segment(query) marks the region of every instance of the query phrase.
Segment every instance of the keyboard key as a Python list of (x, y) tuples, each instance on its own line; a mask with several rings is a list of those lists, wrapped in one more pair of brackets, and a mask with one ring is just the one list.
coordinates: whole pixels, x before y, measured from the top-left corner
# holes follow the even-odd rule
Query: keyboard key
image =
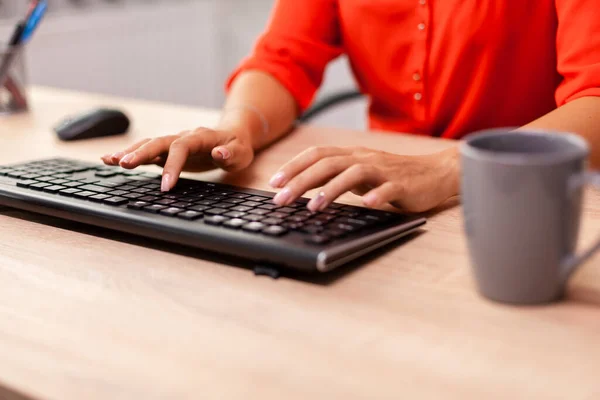
[(245, 199), (251, 197), (251, 195), (242, 193), (234, 193), (230, 195), (230, 199), (231, 198)]
[(103, 203), (108, 205), (119, 206), (125, 204), (126, 204), (130, 201), (129, 200), (123, 197), (114, 196), (104, 200)]
[(262, 222), (269, 225), (279, 225), (283, 223), (284, 221), (283, 219), (275, 218), (266, 218), (268, 219), (264, 219)]
[(293, 215), (298, 216), (312, 217), (315, 216), (315, 212), (314, 214), (313, 212), (306, 210), (298, 212), (297, 213)]
[(227, 203), (223, 201), (223, 202), (216, 203), (211, 207), (214, 208), (220, 208), (229, 209), (235, 206), (235, 204), (229, 203)]
[(280, 207), (274, 204), (264, 204), (260, 206), (259, 207), (259, 208), (269, 210), (275, 210)]
[(95, 173), (96, 178), (97, 177), (108, 178), (118, 175), (118, 172), (114, 171), (107, 170), (105, 171), (99, 171)]
[(308, 237), (305, 241), (310, 244), (322, 245), (331, 242), (331, 238), (329, 236), (323, 235), (313, 235)]
[(225, 199), (223, 198), (225, 197), (219, 196), (214, 195), (212, 196), (207, 197), (207, 200), (211, 200), (214, 201), (219, 202)]
[(260, 215), (250, 214), (246, 214), (248, 215), (244, 215), (242, 218), (248, 221), (257, 222), (262, 220), (266, 218), (265, 217)]
[(216, 201), (206, 200), (196, 202), (197, 206), (198, 205), (210, 206), (217, 203)]
[(157, 214), (162, 210), (168, 208), (165, 206), (155, 204), (153, 205), (147, 206), (143, 208), (143, 210), (149, 212)]
[(294, 223), (301, 223), (309, 219), (305, 216), (300, 216), (294, 215), (286, 218), (286, 221)]
[(69, 189), (64, 189), (58, 192), (59, 195), (62, 195), (68, 197), (73, 197), (75, 193), (77, 193), (81, 190), (73, 188), (67, 188)]
[(8, 173), (7, 176), (12, 178), (16, 178), (20, 179), (23, 176), (28, 174), (30, 172), (26, 171), (14, 171)]
[(151, 192), (154, 190), (147, 188), (143, 187), (141, 188), (137, 188), (132, 190), (132, 192), (145, 194), (146, 193)]
[(38, 182), (34, 184), (32, 184), (28, 187), (31, 189), (37, 190), (41, 190), (45, 187), (52, 186), (51, 184), (44, 182)]
[(229, 219), (220, 215), (214, 215), (212, 216), (206, 217), (204, 220), (204, 222), (210, 225), (219, 225), (223, 223)]
[(98, 193), (104, 193), (112, 191), (110, 190), (112, 189), (96, 185), (85, 185), (78, 188), (81, 190), (88, 191), (92, 191)]
[(78, 179), (78, 181), (83, 183), (86, 184), (93, 184), (99, 182), (100, 180), (96, 178), (84, 178), (82, 179)]
[(265, 209), (254, 209), (249, 211), (250, 214), (261, 215), (266, 215), (270, 213), (270, 211)]
[(135, 193), (129, 193), (122, 196), (124, 197), (131, 200), (132, 199), (137, 199), (144, 196), (143, 194)]
[(157, 183), (153, 183), (145, 185), (144, 186), (144, 187), (152, 190), (157, 190), (161, 188), (161, 184)]
[(194, 206), (194, 204), (189, 202), (177, 202), (170, 205), (173, 207), (184, 208), (188, 208)]
[(243, 200), (245, 199), (230, 198), (226, 198), (228, 199), (223, 200), (223, 202), (234, 204), (238, 204), (246, 202)]
[(231, 211), (224, 214), (223, 215), (227, 217), (234, 218), (241, 218), (247, 214), (244, 212), (235, 211)]
[(83, 185), (83, 183), (74, 181), (70, 181), (65, 183), (62, 185), (71, 188), (79, 187)]
[(342, 238), (343, 237), (347, 235), (348, 233), (347, 231), (336, 229), (326, 229), (324, 232), (325, 234), (334, 239)]
[(123, 196), (130, 193), (128, 191), (120, 190), (109, 191), (108, 193), (114, 196)]
[(197, 205), (195, 206), (189, 207), (190, 210), (200, 212), (202, 213), (211, 208), (212, 207), (206, 206)]
[(298, 230), (304, 227), (304, 224), (302, 223), (287, 222), (282, 225), (283, 226), (291, 230)]
[(22, 178), (25, 179), (35, 179), (41, 177), (41, 176), (35, 173), (28, 173), (30, 174), (23, 175)]
[(124, 185), (117, 188), (120, 190), (126, 191), (130, 191), (136, 188), (135, 186), (128, 185)]
[(277, 212), (273, 212), (267, 215), (268, 216), (273, 218), (277, 218), (282, 219), (287, 217), (290, 215), (287, 213), (282, 213), (278, 211)]
[(37, 178), (34, 178), (38, 181), (43, 182), (49, 182), (55, 180), (55, 178), (51, 176), (41, 176)]
[(253, 207), (249, 207), (238, 205), (240, 206), (235, 206), (230, 209), (233, 211), (246, 212), (251, 210), (252, 208)]
[(335, 209), (340, 209), (345, 206), (345, 205), (337, 203), (334, 203), (330, 204), (328, 208)]
[(55, 178), (62, 179), (71, 178), (72, 176), (71, 174), (61, 173), (53, 175)]
[(46, 192), (54, 194), (59, 192), (59, 191), (67, 188), (65, 186), (55, 185), (50, 185), (52, 186), (47, 186), (43, 188), (43, 191)]
[(154, 196), (145, 196), (138, 199), (142, 201), (153, 202), (158, 200), (161, 198)]
[(13, 170), (6, 168), (0, 168), (0, 176), (5, 176)]
[(116, 188), (121, 186), (122, 184), (114, 182), (108, 181), (99, 181), (101, 182), (97, 182), (96, 185), (105, 187), (110, 188)]
[(239, 218), (233, 218), (235, 219), (231, 219), (223, 223), (223, 226), (230, 228), (237, 229), (247, 224), (247, 221), (244, 220)]
[(341, 230), (343, 231), (352, 232), (357, 230), (357, 227), (351, 225), (338, 223), (334, 223), (332, 227), (332, 228)]
[(281, 226), (270, 226), (266, 228), (261, 232), (263, 233), (270, 236), (281, 236), (287, 233), (288, 231), (287, 229)]
[(333, 215), (337, 215), (337, 214), (341, 213), (341, 211), (337, 209), (333, 209), (330, 207), (327, 208), (321, 211), (321, 213)]
[(27, 188), (32, 185), (38, 183), (38, 181), (34, 180), (27, 180), (25, 181), (21, 181), (17, 182), (17, 187)]
[(343, 217), (336, 220), (337, 223), (352, 225), (356, 226), (357, 227), (363, 227), (369, 224), (363, 220), (344, 217)]
[(163, 199), (156, 202), (157, 204), (166, 205), (170, 205), (177, 202), (175, 201), (177, 200), (167, 199)]
[(259, 232), (266, 228), (267, 226), (259, 222), (250, 222), (242, 226), (243, 231), (254, 232)]
[(289, 214), (295, 213), (297, 210), (295, 208), (289, 207), (285, 207), (278, 209), (277, 212)]
[(68, 180), (62, 179), (56, 179), (48, 182), (55, 185), (64, 185), (64, 184), (69, 182)]
[(172, 207), (171, 207), (164, 209), (160, 210), (160, 214), (162, 215), (169, 216), (175, 216), (184, 210), (181, 210), (183, 209)]
[(97, 193), (89, 191), (80, 191), (76, 193), (74, 193), (74, 197), (81, 199), (87, 199), (88, 197), (96, 195)]
[(323, 227), (319, 226), (310, 225), (306, 225), (300, 229), (301, 232), (309, 234), (317, 234), (323, 232)]
[(246, 198), (247, 201), (259, 202), (263, 202), (271, 199), (272, 198), (261, 196), (254, 196)]
[(130, 202), (127, 206), (127, 208), (136, 210), (140, 210), (150, 205), (150, 203), (142, 201), (133, 201), (135, 202)]
[(177, 214), (177, 217), (182, 219), (189, 220), (196, 220), (200, 218), (202, 218), (203, 214), (199, 212), (195, 211), (192, 211), (188, 210)]
[(225, 213), (229, 211), (228, 210), (221, 208), (212, 208), (205, 211), (205, 214), (212, 215), (220, 215)]
[(90, 196), (89, 198), (90, 200), (96, 202), (102, 202), (102, 201), (111, 197), (113, 197), (112, 196), (105, 194), (97, 194), (93, 196)]

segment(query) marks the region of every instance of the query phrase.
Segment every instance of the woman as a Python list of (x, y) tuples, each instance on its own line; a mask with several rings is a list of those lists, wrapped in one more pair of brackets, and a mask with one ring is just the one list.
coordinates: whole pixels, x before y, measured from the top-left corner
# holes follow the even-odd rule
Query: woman
[[(370, 96), (369, 120), (371, 128), (456, 139), (479, 129), (501, 126), (514, 126), (576, 132), (588, 140), (592, 149), (591, 165), (600, 165), (600, 21), (596, 15), (598, 0), (300, 0), (278, 0), (268, 27), (249, 58), (242, 63), (227, 82), (228, 96), (221, 121), (216, 129), (202, 128), (138, 143), (125, 151), (103, 157), (105, 163), (130, 168), (149, 163), (164, 165), (162, 191), (173, 189), (181, 170), (200, 171), (216, 166), (231, 171), (247, 168), (255, 153), (286, 133), (300, 114), (308, 107), (321, 82), (326, 64), (343, 53), (348, 56), (361, 91)], [(406, 156), (361, 148), (315, 148), (302, 153), (281, 168), (271, 181), (273, 187), (282, 189), (273, 200), (280, 205), (291, 203), (308, 190), (322, 186), (320, 192), (307, 206), (314, 211), (324, 208), (344, 192), (352, 191), (361, 195), (365, 206), (376, 207), (389, 203), (408, 211), (426, 211), (458, 193), (460, 169), (456, 148), (425, 156)]]

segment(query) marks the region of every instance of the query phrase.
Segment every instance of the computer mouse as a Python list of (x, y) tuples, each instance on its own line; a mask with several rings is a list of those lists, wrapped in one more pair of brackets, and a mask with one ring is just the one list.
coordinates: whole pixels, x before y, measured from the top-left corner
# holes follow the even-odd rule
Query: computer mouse
[(130, 125), (130, 120), (123, 112), (115, 109), (103, 108), (98, 108), (66, 119), (58, 124), (54, 129), (60, 139), (64, 141), (70, 141), (111, 136), (118, 135), (126, 133)]

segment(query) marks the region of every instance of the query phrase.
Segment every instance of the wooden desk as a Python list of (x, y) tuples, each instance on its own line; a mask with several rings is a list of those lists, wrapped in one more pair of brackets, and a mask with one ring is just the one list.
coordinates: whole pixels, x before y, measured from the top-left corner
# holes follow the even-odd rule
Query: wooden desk
[[(425, 233), (365, 264), (336, 275), (334, 279), (309, 281), (257, 278), (249, 270), (220, 264), (208, 256), (114, 233), (7, 209), (0, 212), (0, 382), (20, 392), (44, 399), (415, 399), (521, 398), (600, 399), (600, 267), (597, 257), (576, 274), (569, 287), (567, 301), (553, 306), (518, 308), (489, 303), (477, 295), (470, 274), (459, 207), (451, 207), (431, 216)], [(37, 88), (32, 93), (33, 111), (29, 114), (0, 119), (2, 162), (59, 155), (95, 160), (105, 152), (117, 150), (142, 137), (171, 133), (202, 124), (214, 124), (216, 112)], [(281, 163), (311, 144), (358, 144), (405, 153), (431, 152), (449, 145), (445, 142), (401, 135), (341, 131), (306, 127), (261, 155), (249, 173), (226, 178), (232, 182), (267, 189), (267, 179)], [(104, 104), (124, 107), (136, 121), (130, 136), (68, 144), (58, 142), (48, 128), (66, 114)], [(582, 245), (589, 244), (600, 230), (600, 196), (591, 191), (586, 202)], [(222, 173), (210, 173), (202, 178), (223, 179)]]

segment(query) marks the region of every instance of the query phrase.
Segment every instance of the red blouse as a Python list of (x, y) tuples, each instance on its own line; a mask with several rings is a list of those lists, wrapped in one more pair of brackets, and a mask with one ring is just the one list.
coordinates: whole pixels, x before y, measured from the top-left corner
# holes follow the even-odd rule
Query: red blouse
[(270, 73), (288, 89), (303, 111), (310, 105), (322, 81), (324, 70), (330, 61), (343, 54), (347, 55), (361, 91), (370, 97), (369, 118), (371, 129), (458, 138), (472, 131), (490, 127), (523, 125), (574, 99), (584, 96), (600, 96), (600, 4), (597, 0), (278, 0), (268, 26), (249, 57), (244, 60), (228, 81), (228, 87), (240, 71), (252, 69)]

